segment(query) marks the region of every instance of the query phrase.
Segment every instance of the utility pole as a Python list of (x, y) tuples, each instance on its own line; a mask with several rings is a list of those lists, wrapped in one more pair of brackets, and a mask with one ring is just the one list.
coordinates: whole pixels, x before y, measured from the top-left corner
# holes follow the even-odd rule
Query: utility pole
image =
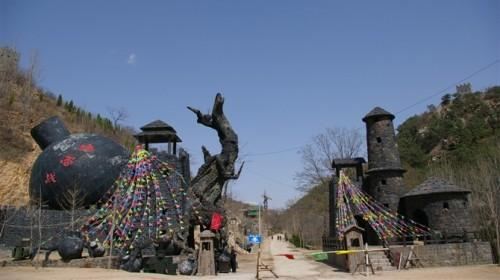
[[(259, 203), (258, 208), (258, 225), (259, 237), (260, 235), (262, 239), (261, 228), (261, 207)], [(259, 249), (260, 247), (260, 242), (259, 244)]]
[(261, 243), (260, 241), (258, 245), (257, 258), (256, 275), (256, 279), (260, 279), (259, 276), (260, 257), (261, 255), (261, 244), (262, 240), (261, 229), (261, 210), (260, 203), (258, 203), (258, 232), (260, 239), (261, 237)]
[(262, 236), (262, 229), (261, 206), (259, 202), (258, 207), (258, 229), (259, 233), (260, 241), (258, 245), (257, 259), (256, 272), (256, 279), (260, 279), (259, 276), (259, 272), (262, 271), (268, 271), (272, 273), (275, 278), (279, 278), (279, 276), (271, 269), (269, 265), (264, 264), (261, 260), (261, 244), (264, 239)]
[(267, 195), (265, 190), (263, 196), (262, 194), (263, 200), (263, 206), (264, 210), (267, 210), (268, 208), (268, 200), (272, 200), (272, 198)]

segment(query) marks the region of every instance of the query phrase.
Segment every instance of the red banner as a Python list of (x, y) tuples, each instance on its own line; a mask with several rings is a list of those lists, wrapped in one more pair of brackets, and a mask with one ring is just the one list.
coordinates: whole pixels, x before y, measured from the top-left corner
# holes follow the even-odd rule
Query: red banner
[(217, 231), (221, 228), (223, 219), (223, 216), (218, 213), (214, 212), (212, 215), (210, 229), (216, 231)]

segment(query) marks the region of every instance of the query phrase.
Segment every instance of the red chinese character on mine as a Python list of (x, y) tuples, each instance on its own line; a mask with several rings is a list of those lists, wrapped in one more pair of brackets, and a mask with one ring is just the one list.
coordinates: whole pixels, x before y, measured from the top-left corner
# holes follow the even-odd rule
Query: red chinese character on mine
[(91, 153), (89, 152), (94, 152), (95, 150), (94, 146), (91, 144), (82, 144), (79, 146), (79, 150), (81, 151)]
[(68, 155), (64, 156), (64, 158), (60, 160), (60, 162), (64, 167), (68, 167), (70, 166), (74, 163), (75, 159), (75, 157), (71, 155)]
[(56, 177), (55, 172), (48, 172), (50, 173), (46, 173), (45, 184), (54, 183), (56, 183)]

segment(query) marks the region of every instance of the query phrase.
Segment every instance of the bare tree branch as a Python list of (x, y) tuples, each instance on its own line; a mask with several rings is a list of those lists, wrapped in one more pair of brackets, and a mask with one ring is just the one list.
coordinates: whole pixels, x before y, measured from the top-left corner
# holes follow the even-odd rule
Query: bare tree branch
[(299, 151), (303, 162), (303, 169), (296, 173), (295, 179), (300, 185), (297, 189), (301, 191), (307, 191), (313, 186), (321, 184), (325, 184), (329, 180), (331, 164), (334, 158), (350, 158), (358, 156), (362, 153), (363, 138), (358, 129), (336, 128), (327, 128), (324, 132), (312, 138), (312, 143), (305, 146)]
[(124, 108), (123, 107), (117, 108), (108, 107), (107, 110), (111, 119), (113, 123), (113, 127), (116, 129), (120, 124), (121, 123), (125, 121), (129, 116), (128, 111)]

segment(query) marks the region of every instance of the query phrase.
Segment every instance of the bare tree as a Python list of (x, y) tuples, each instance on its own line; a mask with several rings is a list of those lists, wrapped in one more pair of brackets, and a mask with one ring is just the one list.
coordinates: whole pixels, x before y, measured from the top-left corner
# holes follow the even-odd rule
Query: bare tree
[(61, 201), (59, 202), (61, 206), (70, 216), (70, 228), (72, 231), (74, 230), (76, 211), (80, 209), (84, 204), (85, 196), (82, 192), (78, 186), (78, 184), (74, 184), (73, 187), (65, 191), (62, 195)]
[(500, 173), (497, 171), (500, 170), (500, 143), (490, 153), (482, 156), (472, 163), (459, 167), (454, 167), (445, 162), (436, 167), (431, 168), (430, 175), (438, 176), (456, 183), (458, 185), (466, 187), (471, 190), (471, 206), (473, 216), (482, 237), (490, 241), (495, 250), (495, 254), (498, 260), (500, 253)]
[(107, 110), (110, 117), (113, 123), (114, 130), (115, 129), (117, 129), (119, 127), (120, 123), (124, 122), (129, 116), (128, 111), (124, 108), (123, 107), (117, 108), (108, 107)]
[(31, 124), (29, 124), (32, 112), (32, 104), (33, 96), (35, 92), (36, 84), (36, 80), (38, 79), (39, 75), (38, 60), (38, 56), (37, 52), (33, 52), (30, 58), (30, 63), (28, 68), (25, 73), (25, 80), (22, 86), (21, 91), (21, 98), (23, 114), (23, 119), (21, 124), (24, 128), (25, 124), (27, 126)]
[(496, 155), (490, 155), (486, 158), (477, 162), (474, 172), (469, 172), (469, 176), (463, 178), (464, 181), (467, 180), (467, 184), (472, 192), (472, 206), (474, 209), (474, 213), (480, 223), (481, 232), (485, 233), (486, 237), (494, 246), (497, 258), (500, 258), (500, 175), (497, 170), (500, 170), (500, 154), (498, 151)]
[(299, 151), (303, 162), (303, 170), (296, 173), (295, 179), (299, 184), (298, 190), (305, 191), (316, 185), (328, 183), (331, 165), (333, 158), (350, 158), (358, 156), (362, 153), (363, 139), (361, 132), (357, 129), (339, 128), (333, 128), (328, 128), (322, 133), (317, 135), (312, 138), (312, 143), (305, 146)]

